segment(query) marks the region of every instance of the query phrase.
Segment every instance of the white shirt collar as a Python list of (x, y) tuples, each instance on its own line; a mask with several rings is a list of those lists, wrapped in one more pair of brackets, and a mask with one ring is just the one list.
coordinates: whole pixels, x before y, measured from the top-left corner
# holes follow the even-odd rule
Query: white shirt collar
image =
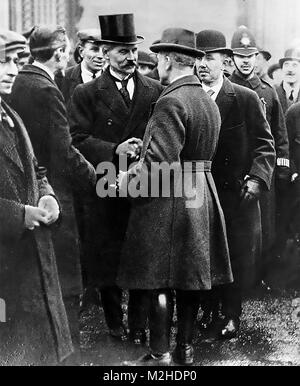
[(286, 94), (286, 98), (289, 98), (290, 95), (292, 90), (294, 91), (293, 96), (295, 102), (297, 100), (300, 88), (300, 84), (298, 82), (295, 87), (291, 87), (288, 83), (284, 82), (283, 83), (283, 88)]
[[(133, 77), (130, 74), (123, 79), (125, 80), (129, 78), (127, 85), (127, 89), (129, 93), (131, 101), (133, 98), (133, 97), (135, 89), (135, 85)], [(119, 80), (120, 80), (120, 82), (115, 82), (116, 85), (119, 91), (122, 87), (121, 81), (124, 80), (110, 67), (109, 68), (110, 74), (115, 78)]]
[(213, 86), (209, 86), (202, 82), (202, 86), (204, 91), (207, 92), (210, 90), (213, 90), (214, 92), (214, 94), (210, 97), (215, 101), (223, 85), (224, 80), (223, 78), (223, 74), (222, 74), (217, 83)]
[[(81, 64), (81, 76), (84, 84), (90, 81), (94, 80), (93, 75), (93, 73), (87, 69), (84, 63), (83, 61)], [(102, 70), (101, 70), (96, 73), (96, 78), (97, 78), (102, 74)]]
[(41, 69), (47, 73), (51, 78), (53, 80), (55, 80), (55, 76), (53, 72), (46, 66), (44, 64), (37, 61), (35, 61), (31, 64)]

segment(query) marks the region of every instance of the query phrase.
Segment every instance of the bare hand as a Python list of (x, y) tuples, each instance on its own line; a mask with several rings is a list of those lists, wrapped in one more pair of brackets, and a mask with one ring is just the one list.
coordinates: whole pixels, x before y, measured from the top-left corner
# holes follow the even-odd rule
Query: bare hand
[(45, 225), (51, 225), (57, 221), (60, 213), (59, 206), (56, 199), (52, 196), (46, 195), (41, 198), (38, 205), (39, 208), (44, 210), (47, 212), (47, 216), (43, 221)]
[(44, 223), (45, 222), (48, 215), (47, 211), (43, 209), (31, 206), (25, 206), (25, 225), (26, 229), (33, 230), (37, 227), (40, 227), (40, 222)]

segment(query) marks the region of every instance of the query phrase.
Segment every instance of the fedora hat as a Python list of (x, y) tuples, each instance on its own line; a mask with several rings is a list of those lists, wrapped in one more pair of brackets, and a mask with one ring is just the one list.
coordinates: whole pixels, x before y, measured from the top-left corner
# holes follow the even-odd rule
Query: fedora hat
[(196, 34), (196, 45), (197, 49), (198, 49), (205, 52), (206, 53), (217, 52), (225, 53), (229, 55), (230, 56), (232, 56), (232, 51), (231, 49), (226, 47), (226, 40), (225, 36), (221, 32), (214, 30), (204, 30)]
[(231, 44), (231, 48), (234, 54), (242, 56), (250, 56), (259, 52), (257, 48), (256, 43), (254, 36), (248, 28), (244, 26), (240, 26), (235, 32), (233, 36)]
[(185, 29), (177, 28), (169, 28), (164, 31), (161, 38), (158, 43), (154, 44), (150, 47), (150, 50), (156, 53), (163, 51), (171, 51), (180, 53), (195, 57), (203, 56), (204, 52), (196, 48), (196, 36), (194, 32)]
[(284, 62), (289, 61), (296, 61), (300, 62), (300, 48), (290, 48), (285, 51), (285, 54), (283, 59), (282, 57), (279, 61), (280, 67), (282, 68)]
[(102, 39), (100, 40), (104, 43), (131, 44), (138, 44), (144, 42), (144, 37), (135, 34), (134, 15), (132, 14), (115, 14), (113, 15), (100, 15), (99, 18)]

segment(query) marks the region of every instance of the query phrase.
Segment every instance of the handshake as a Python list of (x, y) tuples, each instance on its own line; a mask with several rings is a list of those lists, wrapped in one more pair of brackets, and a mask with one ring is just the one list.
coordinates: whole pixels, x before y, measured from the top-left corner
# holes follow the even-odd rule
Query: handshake
[(33, 230), (37, 227), (40, 227), (41, 223), (45, 225), (50, 226), (58, 220), (60, 212), (59, 206), (56, 199), (53, 196), (47, 195), (41, 198), (39, 202), (38, 207), (29, 206), (25, 206), (25, 228), (29, 230)]
[(118, 146), (116, 150), (116, 154), (119, 156), (124, 155), (128, 156), (134, 161), (138, 160), (142, 150), (143, 142), (141, 139), (135, 138), (134, 137), (122, 143)]

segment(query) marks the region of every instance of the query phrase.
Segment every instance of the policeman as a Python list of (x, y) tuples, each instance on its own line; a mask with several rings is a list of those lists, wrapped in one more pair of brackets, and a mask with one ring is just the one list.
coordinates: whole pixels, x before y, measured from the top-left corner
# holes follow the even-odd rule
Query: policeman
[(233, 59), (235, 66), (235, 70), (229, 79), (234, 83), (244, 86), (253, 90), (257, 93), (263, 105), (270, 128), (275, 141), (276, 157), (276, 166), (271, 190), (263, 195), (260, 202), (262, 214), (261, 213), (263, 234), (262, 243), (262, 254), (263, 258), (259, 268), (258, 279), (264, 279), (267, 273), (273, 251), (270, 249), (273, 247), (275, 239), (275, 217), (280, 224), (280, 215), (283, 209), (281, 203), (277, 201), (277, 209), (275, 209), (275, 194), (280, 195), (287, 185), (290, 173), (289, 168), (289, 147), (288, 136), (283, 113), (277, 94), (270, 84), (265, 81), (260, 79), (255, 73), (256, 56), (259, 52), (256, 45), (255, 38), (246, 26), (240, 26), (233, 35), (231, 47), (233, 51)]

